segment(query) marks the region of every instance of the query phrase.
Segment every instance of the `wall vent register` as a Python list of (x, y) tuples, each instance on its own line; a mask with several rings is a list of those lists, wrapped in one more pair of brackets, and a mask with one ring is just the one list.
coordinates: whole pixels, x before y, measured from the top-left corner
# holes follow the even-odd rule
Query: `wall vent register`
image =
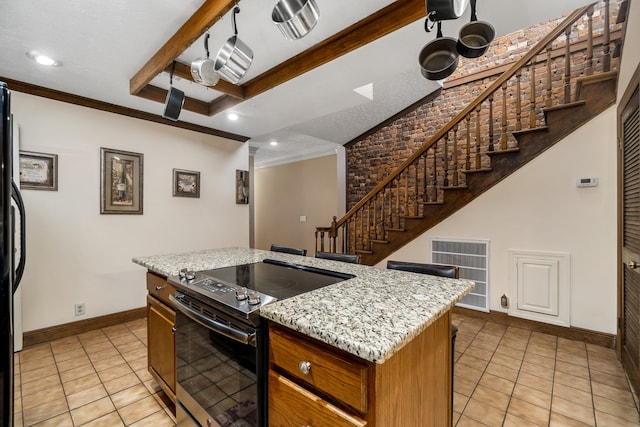
[(463, 307), (486, 312), (489, 312), (489, 272), (488, 268), (489, 264), (489, 241), (483, 240), (464, 240), (444, 238), (430, 238), (430, 255), (432, 263), (454, 265), (459, 266), (459, 278), (474, 281), (476, 285), (474, 290), (460, 301), (457, 305)]

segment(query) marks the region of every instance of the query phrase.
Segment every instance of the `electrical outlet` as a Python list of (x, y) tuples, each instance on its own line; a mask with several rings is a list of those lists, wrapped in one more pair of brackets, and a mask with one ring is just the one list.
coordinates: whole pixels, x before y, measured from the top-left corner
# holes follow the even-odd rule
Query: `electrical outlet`
[(78, 303), (74, 305), (75, 315), (76, 316), (80, 316), (85, 314), (85, 304), (83, 303)]

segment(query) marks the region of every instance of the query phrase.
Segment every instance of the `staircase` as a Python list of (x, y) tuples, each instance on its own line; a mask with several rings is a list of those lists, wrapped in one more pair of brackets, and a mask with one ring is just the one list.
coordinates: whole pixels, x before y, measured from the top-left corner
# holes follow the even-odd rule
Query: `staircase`
[(340, 219), (334, 217), (330, 226), (316, 228), (316, 250), (360, 255), (362, 264), (374, 265), (460, 209), (547, 149), (615, 103), (617, 72), (612, 70), (611, 25), (603, 25), (594, 30), (593, 21), (594, 11), (599, 10), (609, 24), (609, 0), (599, 4), (592, 4), (576, 10), (509, 69), (493, 81), (486, 90), (459, 113), (353, 207)]

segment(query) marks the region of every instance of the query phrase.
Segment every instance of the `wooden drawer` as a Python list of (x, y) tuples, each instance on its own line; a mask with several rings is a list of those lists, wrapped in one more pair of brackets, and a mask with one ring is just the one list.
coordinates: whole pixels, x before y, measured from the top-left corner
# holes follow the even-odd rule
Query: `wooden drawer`
[(367, 425), (366, 421), (353, 416), (334, 406), (282, 376), (270, 370), (269, 375), (269, 427), (304, 426), (362, 427)]
[(147, 287), (149, 294), (153, 296), (169, 306), (173, 308), (173, 303), (171, 303), (169, 299), (169, 295), (173, 294), (176, 290), (174, 286), (168, 283), (165, 278), (149, 272), (147, 272)]
[[(329, 352), (325, 348), (276, 328), (271, 327), (269, 332), (270, 344), (270, 360), (272, 364), (282, 369), (292, 376), (301, 380), (318, 390), (339, 400), (349, 406), (364, 414), (367, 412), (367, 366), (351, 359)], [(310, 369), (306, 375), (300, 368), (300, 363), (309, 363)]]

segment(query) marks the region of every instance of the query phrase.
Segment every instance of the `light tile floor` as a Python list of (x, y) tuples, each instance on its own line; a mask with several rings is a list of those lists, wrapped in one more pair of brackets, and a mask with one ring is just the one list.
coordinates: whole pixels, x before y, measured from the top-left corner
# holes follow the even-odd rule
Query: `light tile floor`
[[(456, 340), (454, 395), (454, 422), (456, 426), (518, 426), (598, 426), (603, 427), (640, 426), (637, 404), (614, 350), (526, 330), (502, 325), (456, 314), (453, 321), (459, 328)], [(16, 427), (39, 426), (148, 426), (159, 427), (175, 425), (175, 421), (165, 403), (167, 398), (147, 372), (146, 321), (141, 319), (135, 321), (29, 347), (16, 354), (16, 386), (15, 415)]]
[(146, 320), (141, 319), (119, 325), (105, 328), (29, 347), (16, 354), (15, 367), (15, 401), (14, 418), (16, 427), (39, 426), (71, 427), (78, 426), (133, 426), (137, 427), (148, 426), (159, 427), (175, 425), (175, 420), (165, 403), (167, 398), (147, 371)]
[(502, 426), (506, 427), (551, 426), (598, 426), (603, 427), (640, 426), (640, 420), (637, 408), (637, 400), (631, 391), (622, 366), (617, 360), (615, 350), (519, 328), (510, 327), (469, 317), (454, 314), (453, 323), (459, 327), (455, 345), (454, 390), (454, 421), (456, 426)]

